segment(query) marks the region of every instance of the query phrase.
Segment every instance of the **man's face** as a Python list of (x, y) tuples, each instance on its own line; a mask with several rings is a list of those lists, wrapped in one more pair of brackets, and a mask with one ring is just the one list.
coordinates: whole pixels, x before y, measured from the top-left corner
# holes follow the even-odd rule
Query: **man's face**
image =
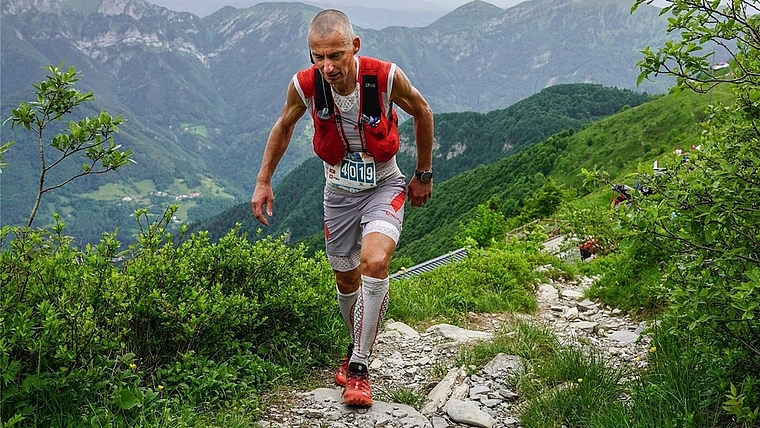
[(334, 31), (329, 36), (322, 38), (314, 37), (316, 36), (309, 37), (309, 44), (313, 61), (316, 64), (322, 75), (330, 85), (340, 92), (353, 91), (356, 83), (356, 70), (355, 66), (354, 55), (359, 49), (359, 38), (354, 38), (352, 44), (347, 44), (338, 31)]

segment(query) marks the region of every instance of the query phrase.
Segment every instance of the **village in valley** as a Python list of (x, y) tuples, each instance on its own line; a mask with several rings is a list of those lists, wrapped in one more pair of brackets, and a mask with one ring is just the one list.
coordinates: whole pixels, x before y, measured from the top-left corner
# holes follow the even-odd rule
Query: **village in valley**
[[(201, 196), (201, 192), (198, 191), (190, 192), (187, 194), (170, 194), (166, 192), (160, 191), (150, 191), (148, 196), (155, 197), (173, 198), (176, 201), (180, 201), (185, 199), (189, 199), (196, 198)], [(138, 196), (125, 196), (120, 200), (123, 202), (138, 202), (144, 199)]]
[[(185, 193), (173, 193), (155, 190), (149, 191), (147, 196), (126, 195), (121, 198), (121, 203), (130, 203), (146, 205), (150, 207), (158, 203), (157, 199), (161, 199), (162, 203), (168, 200), (173, 201), (177, 203), (201, 197), (202, 193), (199, 191), (192, 191)], [(187, 207), (183, 207), (186, 209), (180, 211), (185, 214), (181, 216), (176, 215), (172, 216), (171, 221), (176, 224), (180, 224), (186, 222), (180, 217), (186, 217)], [(195, 205), (194, 201), (191, 205)]]

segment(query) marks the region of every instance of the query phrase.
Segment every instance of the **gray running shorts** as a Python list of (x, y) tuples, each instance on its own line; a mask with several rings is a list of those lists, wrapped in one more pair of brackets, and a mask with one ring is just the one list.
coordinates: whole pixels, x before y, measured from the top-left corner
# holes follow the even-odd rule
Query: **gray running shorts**
[(404, 212), (404, 203), (406, 195), (406, 186), (404, 177), (399, 177), (383, 183), (373, 189), (350, 195), (331, 191), (327, 185), (324, 191), (324, 223), (326, 250), (327, 255), (344, 257), (358, 253), (361, 247), (362, 229), (368, 223), (374, 221), (383, 221), (392, 225), (400, 232), (402, 228)]

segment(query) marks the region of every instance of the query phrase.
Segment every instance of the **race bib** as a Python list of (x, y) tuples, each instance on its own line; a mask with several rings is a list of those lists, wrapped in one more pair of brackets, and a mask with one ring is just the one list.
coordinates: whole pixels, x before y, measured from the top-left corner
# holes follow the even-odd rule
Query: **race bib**
[(368, 154), (361, 152), (354, 152), (346, 154), (341, 162), (335, 165), (326, 168), (326, 181), (333, 186), (354, 193), (376, 187), (376, 168), (374, 158)]

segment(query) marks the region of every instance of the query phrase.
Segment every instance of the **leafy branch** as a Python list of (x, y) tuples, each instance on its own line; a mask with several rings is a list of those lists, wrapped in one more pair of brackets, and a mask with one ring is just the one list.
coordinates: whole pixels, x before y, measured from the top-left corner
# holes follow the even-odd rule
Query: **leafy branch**
[[(760, 76), (757, 68), (747, 61), (760, 47), (760, 33), (758, 26), (760, 9), (756, 2), (744, 0), (733, 0), (726, 2), (718, 0), (669, 0), (667, 6), (662, 9), (660, 15), (673, 14), (669, 17), (668, 33), (680, 33), (680, 40), (671, 40), (655, 51), (648, 47), (642, 51), (645, 57), (636, 64), (641, 70), (638, 80), (638, 84), (653, 75), (665, 74), (677, 77), (677, 85), (673, 91), (688, 89), (705, 93), (720, 83), (729, 83), (738, 85), (755, 83)], [(708, 42), (720, 47), (731, 57), (732, 72), (720, 76), (715, 74), (708, 60), (715, 53), (699, 54)], [(641, 4), (649, 4), (653, 0), (637, 0), (631, 9), (633, 13)]]
[[(11, 128), (19, 126), (33, 132), (37, 138), (40, 161), (40, 170), (35, 201), (27, 222), (27, 227), (31, 226), (38, 210), (43, 194), (61, 187), (78, 178), (93, 174), (102, 174), (116, 169), (131, 161), (132, 150), (121, 151), (121, 146), (114, 143), (113, 136), (124, 121), (121, 116), (115, 118), (103, 110), (97, 117), (83, 119), (79, 121), (69, 121), (67, 129), (51, 138), (50, 146), (58, 151), (57, 158), (49, 162), (45, 144), (45, 131), (53, 122), (60, 121), (77, 107), (84, 103), (94, 99), (92, 92), (84, 93), (74, 88), (74, 84), (80, 80), (80, 75), (72, 65), (65, 70), (63, 61), (57, 66), (50, 65), (47, 69), (46, 79), (32, 85), (35, 90), (36, 99), (28, 103), (22, 101), (12, 114), (4, 123), (10, 122)], [(79, 172), (53, 185), (46, 184), (47, 174), (65, 160), (78, 154), (86, 159)], [(9, 142), (0, 147), (0, 156), (13, 142)]]

